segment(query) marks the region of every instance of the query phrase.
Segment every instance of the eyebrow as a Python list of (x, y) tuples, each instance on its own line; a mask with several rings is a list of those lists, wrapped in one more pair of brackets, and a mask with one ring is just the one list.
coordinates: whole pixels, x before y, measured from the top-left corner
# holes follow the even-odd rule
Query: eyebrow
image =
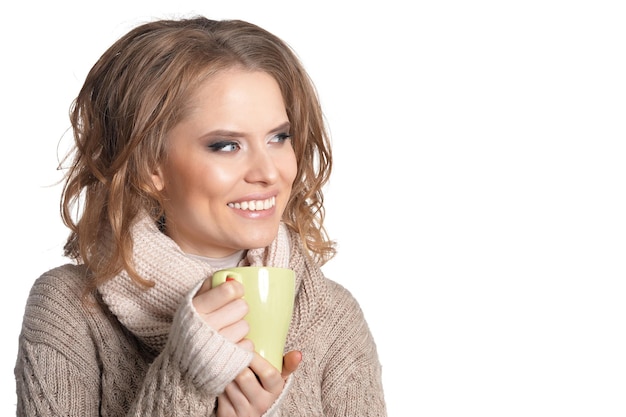
[[(240, 132), (228, 130), (218, 129), (209, 132), (203, 136), (207, 137), (211, 136), (232, 137), (241, 137), (246, 135)], [(290, 130), (291, 125), (289, 121), (287, 121), (272, 129), (267, 133), (272, 134)]]
[(291, 127), (291, 125), (289, 121), (283, 123), (274, 129), (269, 132), (271, 133), (275, 133), (285, 131), (289, 131)]

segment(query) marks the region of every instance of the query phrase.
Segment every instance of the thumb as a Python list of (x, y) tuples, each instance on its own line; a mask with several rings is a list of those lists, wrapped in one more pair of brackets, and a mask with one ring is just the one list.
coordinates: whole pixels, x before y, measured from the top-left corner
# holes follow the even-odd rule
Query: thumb
[(291, 351), (284, 355), (283, 362), (283, 366), (281, 374), (284, 380), (285, 379), (294, 372), (302, 361), (302, 353), (299, 351)]

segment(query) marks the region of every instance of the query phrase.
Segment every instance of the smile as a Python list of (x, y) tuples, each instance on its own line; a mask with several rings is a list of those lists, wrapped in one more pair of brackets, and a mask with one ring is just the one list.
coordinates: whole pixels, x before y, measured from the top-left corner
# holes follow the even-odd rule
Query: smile
[(275, 206), (276, 202), (276, 197), (272, 197), (264, 200), (256, 200), (240, 202), (232, 203), (228, 203), (228, 206), (232, 208), (244, 210), (255, 211), (266, 210), (271, 208)]

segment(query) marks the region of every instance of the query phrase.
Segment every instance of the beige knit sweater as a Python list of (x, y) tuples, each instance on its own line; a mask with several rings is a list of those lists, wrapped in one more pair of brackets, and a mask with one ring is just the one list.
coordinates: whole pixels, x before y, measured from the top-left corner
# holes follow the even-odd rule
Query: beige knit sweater
[[(26, 305), (15, 371), (18, 402), (17, 416), (214, 416), (216, 397), (235, 376), (250, 363), (250, 354), (229, 342), (203, 322), (192, 306), (191, 299), (199, 284), (213, 273), (209, 265), (184, 255), (174, 242), (144, 220), (134, 229), (135, 261), (143, 275), (157, 284), (149, 290), (138, 290), (123, 273), (106, 286), (87, 304), (82, 297), (86, 272), (84, 266), (68, 264), (44, 273), (33, 286)], [(301, 350), (304, 359), (267, 416), (386, 416), (380, 366), (374, 341), (358, 304), (347, 290), (323, 276), (321, 271), (304, 254), (295, 234), (290, 234), (284, 230), (273, 246), (264, 251), (249, 251), (246, 263), (280, 264), (284, 244), (288, 245), (288, 266), (296, 271), (298, 289), (286, 350)]]

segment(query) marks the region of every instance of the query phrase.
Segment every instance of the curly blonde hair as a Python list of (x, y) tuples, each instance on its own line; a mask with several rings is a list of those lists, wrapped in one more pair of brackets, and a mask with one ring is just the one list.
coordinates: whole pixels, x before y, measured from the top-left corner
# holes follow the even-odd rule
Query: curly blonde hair
[(270, 74), (279, 84), (291, 126), (298, 170), (283, 218), (288, 227), (298, 233), (307, 252), (320, 266), (335, 256), (335, 248), (323, 225), (325, 213), (322, 189), (331, 174), (332, 158), (329, 138), (315, 87), (293, 50), (278, 37), (251, 23), (235, 20), (216, 21), (201, 17), (174, 20), (159, 20), (138, 26), (116, 41), (100, 58), (89, 72), (82, 88), (72, 104), (70, 116), (76, 145), (66, 158), (72, 158), (66, 177), (61, 200), (61, 217), (71, 231), (65, 246), (65, 255), (87, 265), (95, 287), (125, 269), (136, 281), (145, 283), (133, 268), (131, 227), (141, 211), (150, 213), (156, 223), (163, 217), (162, 200), (152, 181), (151, 174), (165, 156), (165, 136), (184, 116), (185, 104), (201, 82), (213, 74), (235, 66)]

